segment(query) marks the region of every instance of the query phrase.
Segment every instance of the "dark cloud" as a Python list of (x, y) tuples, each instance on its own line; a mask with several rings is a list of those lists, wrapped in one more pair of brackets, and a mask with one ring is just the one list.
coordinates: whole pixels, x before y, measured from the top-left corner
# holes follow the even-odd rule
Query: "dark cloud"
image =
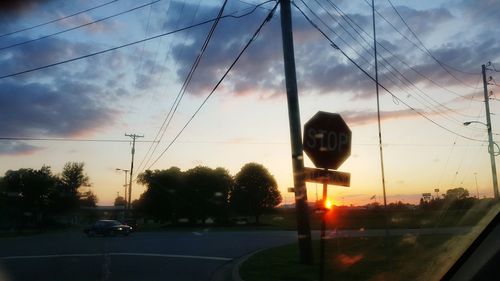
[[(425, 10), (418, 10), (402, 5), (395, 5), (396, 9), (405, 21), (412, 29), (415, 33), (422, 36), (434, 32), (439, 25), (455, 18), (448, 9), (444, 7)], [(401, 31), (413, 39), (410, 33), (404, 26), (404, 24), (393, 8), (389, 6), (382, 11), (382, 15), (387, 15), (386, 18), (393, 24), (398, 27), (401, 27)]]
[(42, 148), (30, 145), (26, 143), (19, 141), (9, 141), (4, 140), (0, 141), (0, 155), (5, 156), (29, 155), (39, 151), (43, 149)]
[(0, 88), (0, 130), (4, 136), (25, 137), (54, 136), (75, 136), (88, 134), (106, 126), (113, 124), (116, 112), (102, 104), (93, 94), (96, 90), (95, 86), (75, 81), (60, 81), (57, 86), (40, 83), (32, 83), (24, 84), (9, 82), (3, 82)]
[[(375, 97), (373, 82), (341, 55), (339, 51), (332, 48), (329, 43), (297, 13), (294, 22), (294, 32), (297, 72), (301, 94), (329, 94), (334, 92), (350, 94), (353, 99), (367, 99)], [(283, 72), (280, 23), (276, 16), (266, 27), (240, 60), (223, 85), (236, 95), (258, 93), (262, 96), (275, 96), (283, 91)], [(403, 43), (400, 35), (391, 30), (391, 36), (378, 39), (392, 54), (381, 49), (381, 56), (391, 63), (391, 67), (381, 59), (380, 75), (387, 88), (394, 90), (401, 86), (408, 87), (412, 83), (416, 85), (433, 86), (437, 84), (448, 87), (460, 85), (461, 82), (452, 77), (427, 54), (421, 52), (408, 42)], [(192, 95), (199, 95), (208, 92), (232, 61), (251, 33), (265, 16), (266, 10), (257, 10), (252, 16), (239, 19), (225, 19), (220, 22), (216, 32), (192, 80), (189, 90)], [(323, 20), (339, 33), (341, 39), (324, 26), (320, 25), (343, 50), (369, 73), (373, 73), (371, 45), (367, 45), (371, 39), (364, 34), (365, 42), (337, 15), (332, 15), (335, 19), (323, 13)], [(177, 78), (180, 82), (185, 78), (207, 34), (209, 25), (189, 31), (172, 49), (172, 57), (178, 65)], [(397, 7), (413, 29), (423, 37), (435, 30), (436, 25), (455, 19), (448, 9), (443, 8), (420, 11), (401, 6)], [(472, 52), (471, 44), (463, 43), (456, 46), (444, 45), (431, 50), (435, 56), (460, 69), (470, 69), (471, 65), (477, 58), (477, 52)], [(173, 2), (171, 9), (191, 15), (197, 11), (197, 20), (215, 17), (219, 7), (198, 7), (189, 4)], [(371, 34), (371, 15), (349, 14), (350, 18), (364, 28), (367, 33)], [(168, 30), (188, 23), (188, 18), (184, 22), (175, 17), (169, 17), (161, 26)], [(474, 77), (455, 74), (458, 78), (468, 84), (474, 84)], [(488, 53), (492, 54), (497, 51), (493, 43)], [(394, 71), (393, 66), (408, 79), (404, 79)], [(425, 78), (408, 67), (409, 65), (426, 76)], [(390, 21), (396, 23), (396, 19), (391, 17)], [(338, 22), (344, 24), (342, 29)], [(423, 22), (422, 18), (430, 19)], [(426, 77), (433, 79), (432, 83)], [(401, 63), (400, 58), (406, 63)]]
[(499, 15), (500, 11), (500, 2), (496, 0), (464, 0), (460, 3), (462, 14), (470, 20), (482, 22), (486, 24), (500, 24), (500, 19)]
[(35, 9), (34, 8), (47, 3), (52, 2), (52, 0), (2, 0), (4, 1), (0, 1), (0, 13), (14, 13), (18, 15), (24, 12), (31, 11), (29, 10)]

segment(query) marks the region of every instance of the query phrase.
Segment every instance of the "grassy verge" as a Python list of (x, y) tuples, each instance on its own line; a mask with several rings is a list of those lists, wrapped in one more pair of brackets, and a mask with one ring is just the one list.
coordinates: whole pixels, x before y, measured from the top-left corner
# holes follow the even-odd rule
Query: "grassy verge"
[[(325, 266), (325, 280), (429, 280), (438, 279), (443, 272), (470, 241), (470, 236), (432, 235), (422, 236), (406, 235), (408, 236), (390, 237), (387, 240), (383, 237), (357, 238), (339, 238), (327, 240)], [(286, 280), (295, 281), (301, 281), (318, 280), (319, 262), (318, 264), (319, 241), (314, 241), (315, 263), (310, 266), (298, 264), (298, 248), (297, 243), (267, 250), (258, 253), (246, 261), (240, 269), (240, 276), (246, 281)]]

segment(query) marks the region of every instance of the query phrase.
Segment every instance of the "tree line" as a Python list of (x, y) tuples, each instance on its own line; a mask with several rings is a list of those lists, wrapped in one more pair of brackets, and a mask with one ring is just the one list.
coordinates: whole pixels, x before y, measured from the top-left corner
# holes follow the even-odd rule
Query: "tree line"
[(220, 224), (227, 223), (232, 215), (253, 216), (258, 225), (261, 215), (279, 205), (282, 199), (275, 179), (263, 165), (255, 163), (248, 163), (234, 176), (230, 175), (227, 169), (219, 168), (213, 169), (202, 165), (182, 172), (177, 166), (164, 170), (146, 171), (138, 175), (138, 182), (146, 185), (146, 189), (139, 199), (133, 202), (134, 212), (159, 221), (172, 223), (187, 222), (191, 224), (205, 223), (209, 218)]
[(95, 207), (97, 202), (97, 198), (95, 194), (89, 190), (84, 192), (81, 188), (90, 186), (89, 178), (84, 171), (84, 163), (73, 162), (69, 162), (64, 165), (61, 174), (54, 174), (50, 166), (43, 166), (39, 169), (24, 168), (16, 170), (8, 170), (0, 180), (0, 225), (11, 227), (19, 227), (25, 225), (44, 226), (55, 223), (57, 218), (76, 211), (81, 207)]

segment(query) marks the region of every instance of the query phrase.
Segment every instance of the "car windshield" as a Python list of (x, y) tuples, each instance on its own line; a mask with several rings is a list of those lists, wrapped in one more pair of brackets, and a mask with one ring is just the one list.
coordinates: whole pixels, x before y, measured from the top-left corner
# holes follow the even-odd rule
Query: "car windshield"
[(328, 0), (92, 0), (84, 1), (28, 0), (0, 3), (0, 280), (230, 280), (234, 277), (245, 280), (439, 280), (460, 259), (500, 210), (496, 159), (500, 153), (500, 96), (500, 1), (476, 0), (425, 0), (419, 1), (385, 0), (344, 1)]

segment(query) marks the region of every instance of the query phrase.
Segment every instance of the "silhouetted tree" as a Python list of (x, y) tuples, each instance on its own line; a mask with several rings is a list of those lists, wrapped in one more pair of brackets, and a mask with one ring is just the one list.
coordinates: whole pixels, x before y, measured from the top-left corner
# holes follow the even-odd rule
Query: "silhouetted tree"
[(230, 202), (232, 207), (238, 212), (242, 214), (249, 214), (254, 216), (257, 224), (260, 224), (260, 217), (264, 212), (273, 208), (282, 202), (282, 198), (277, 186), (276, 180), (263, 165), (255, 163), (249, 163), (244, 165), (235, 177), (234, 186), (230, 195)]
[(203, 224), (207, 218), (210, 217), (222, 219), (226, 218), (228, 214), (228, 194), (232, 185), (232, 179), (227, 170), (222, 168), (213, 169), (203, 166), (198, 166), (185, 172), (185, 186), (180, 192), (182, 200), (185, 204), (180, 205), (179, 208), (182, 213), (187, 215), (191, 222), (195, 222), (200, 219)]
[(79, 205), (85, 207), (96, 207), (96, 206), (98, 199), (96, 195), (91, 191), (90, 190), (85, 192), (80, 193), (79, 198)]
[(152, 171), (148, 170), (138, 175), (138, 182), (147, 186), (146, 190), (135, 204), (134, 209), (148, 216), (161, 220), (173, 220), (176, 216), (176, 205), (183, 202), (178, 202), (180, 199), (178, 194), (183, 185), (182, 171), (177, 167), (172, 167), (167, 170), (158, 170)]
[(4, 206), (11, 215), (18, 221), (28, 214), (31, 218), (31, 222), (40, 223), (45, 217), (50, 205), (49, 195), (55, 184), (56, 180), (48, 166), (43, 166), (40, 170), (30, 169), (8, 170), (2, 180), (1, 187), (2, 185), (3, 201), (9, 206)]
[(122, 196), (117, 196), (114, 201), (114, 206), (126, 206), (127, 204), (127, 200)]
[(450, 200), (460, 200), (465, 199), (469, 197), (469, 192), (468, 190), (463, 188), (464, 187), (458, 187), (460, 188), (455, 188), (447, 190), (446, 192), (445, 199)]
[[(80, 204), (85, 204), (81, 206), (86, 206), (92, 202), (85, 200), (81, 201), (79, 197), (88, 195), (84, 193), (80, 194), (78, 189), (81, 187), (86, 187), (90, 186), (89, 177), (84, 172), (84, 163), (73, 162), (69, 162), (64, 165), (63, 170), (58, 179), (58, 183), (53, 191), (50, 197), (54, 211), (60, 213), (60, 212), (65, 213), (77, 209)], [(95, 196), (89, 198), (97, 200)]]
[(147, 186), (146, 190), (140, 197), (134, 206), (137, 211), (154, 218), (165, 221), (167, 220), (176, 221), (181, 218), (187, 218), (192, 223), (205, 222), (206, 218), (211, 217), (221, 220), (226, 219), (228, 215), (228, 194), (232, 184), (232, 179), (227, 170), (222, 168), (212, 169), (207, 167), (199, 166), (182, 173), (178, 167), (173, 167), (167, 170), (146, 171), (138, 176), (138, 182)]

